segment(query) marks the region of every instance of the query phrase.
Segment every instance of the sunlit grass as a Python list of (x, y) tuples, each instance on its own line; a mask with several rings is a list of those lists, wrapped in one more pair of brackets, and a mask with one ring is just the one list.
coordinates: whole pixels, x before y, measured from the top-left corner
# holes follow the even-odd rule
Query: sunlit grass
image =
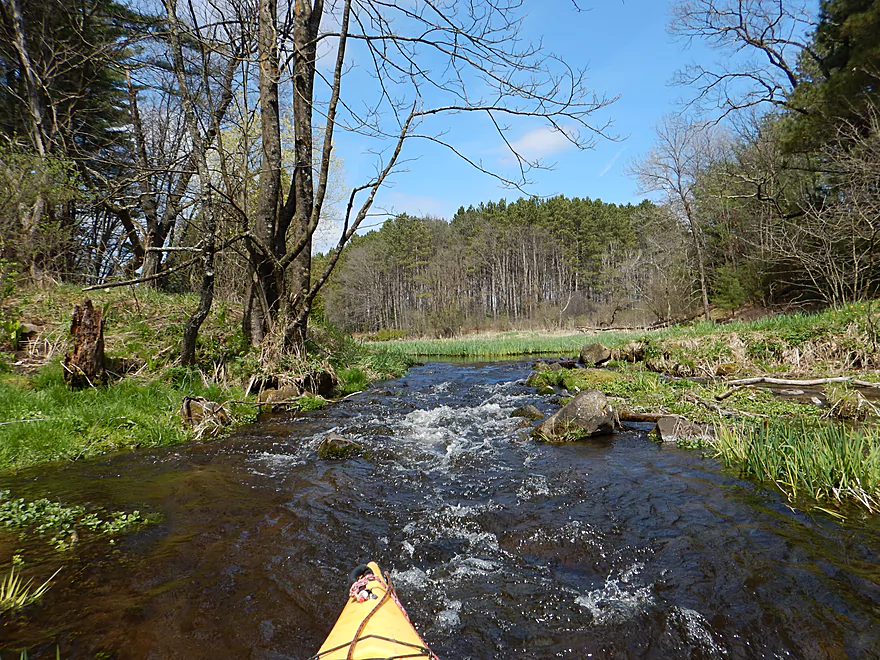
[(839, 424), (809, 425), (801, 423), (775, 423), (758, 427), (722, 426), (719, 430), (716, 448), (718, 454), (728, 466), (737, 467), (742, 475), (776, 485), (793, 500), (806, 496), (818, 502), (830, 502), (836, 504), (857, 503), (872, 511), (880, 507), (880, 431), (873, 429), (856, 430)]
[(60, 571), (60, 567), (51, 577), (37, 587), (33, 589), (33, 578), (25, 582), (17, 570), (16, 566), (12, 566), (8, 574), (0, 580), (0, 612), (7, 612), (21, 609), (40, 599), (48, 590), (52, 581)]
[(873, 349), (874, 325), (880, 324), (878, 304), (859, 303), (830, 309), (815, 314), (799, 313), (772, 316), (752, 321), (736, 321), (723, 324), (701, 321), (659, 330), (598, 331), (565, 335), (542, 332), (511, 332), (490, 336), (476, 336), (448, 339), (418, 339), (367, 343), (394, 353), (419, 357), (433, 357), (492, 358), (542, 354), (576, 355), (584, 344), (599, 342), (610, 348), (617, 348), (633, 341), (647, 341), (657, 354), (667, 354), (680, 361), (721, 361), (736, 358), (729, 346), (733, 337), (756, 367), (785, 366), (787, 350), (809, 342), (836, 341), (844, 352)]
[(0, 469), (16, 469), (50, 460), (70, 460), (117, 450), (175, 444), (187, 440), (188, 432), (179, 415), (180, 401), (184, 395), (203, 395), (213, 399), (242, 398), (240, 392), (233, 395), (219, 388), (206, 388), (200, 379), (187, 380), (174, 384), (161, 380), (145, 381), (131, 378), (103, 387), (72, 391), (67, 388), (62, 377), (60, 364), (54, 363), (46, 367), (23, 387), (19, 381), (10, 382), (0, 379)]
[(576, 354), (585, 343), (585, 335), (555, 336), (544, 333), (507, 333), (499, 336), (457, 339), (413, 340), (373, 343), (367, 345), (393, 353), (421, 357), (503, 357), (542, 354), (557, 354), (561, 355)]

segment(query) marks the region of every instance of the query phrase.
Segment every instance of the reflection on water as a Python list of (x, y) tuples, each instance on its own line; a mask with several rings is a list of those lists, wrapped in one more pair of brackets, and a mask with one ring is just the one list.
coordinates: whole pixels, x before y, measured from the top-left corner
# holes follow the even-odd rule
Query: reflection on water
[[(717, 463), (696, 453), (653, 444), (636, 431), (611, 440), (559, 446), (534, 444), (512, 409), (531, 402), (548, 411), (549, 404), (524, 385), (528, 363), (482, 365), (429, 364), (329, 409), (294, 419), (275, 414), (233, 438), (204, 445), (109, 457), (83, 464), (37, 470), (0, 480), (15, 493), (162, 513), (163, 522), (110, 546), (105, 542), (81, 544), (62, 557), (47, 555), (48, 565), (66, 567), (42, 603), (0, 626), (0, 659), (28, 646), (31, 657), (54, 658), (57, 643), (63, 658), (306, 658), (317, 649), (344, 604), (349, 569), (369, 558), (389, 569), (412, 619), (439, 656), (451, 660), (506, 658), (880, 658), (880, 529), (875, 518), (839, 523), (794, 510), (778, 495), (722, 472)], [(369, 448), (366, 457), (338, 462), (317, 460), (315, 447), (325, 433), (338, 432)], [(30, 561), (46, 551), (40, 543), (0, 538), (3, 553), (21, 550)]]

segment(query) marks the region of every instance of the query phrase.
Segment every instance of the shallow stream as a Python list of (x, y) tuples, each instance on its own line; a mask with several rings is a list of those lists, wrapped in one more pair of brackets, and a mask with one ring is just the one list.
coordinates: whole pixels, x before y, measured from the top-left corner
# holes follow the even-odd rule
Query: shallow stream
[[(612, 439), (558, 446), (533, 443), (512, 409), (530, 402), (549, 412), (554, 406), (525, 385), (529, 362), (474, 365), (432, 363), (325, 410), (300, 416), (272, 415), (227, 440), (109, 457), (26, 472), (0, 480), (14, 494), (161, 513), (163, 522), (118, 540), (81, 543), (65, 554), (46, 555), (47, 567), (65, 566), (42, 602), (0, 628), (0, 659), (18, 658), (17, 649), (28, 647), (31, 658), (60, 658), (305, 660), (318, 648), (345, 602), (349, 569), (369, 558), (388, 569), (415, 625), (442, 660), (513, 658), (880, 658), (880, 519), (853, 514), (846, 522), (791, 507), (783, 496), (728, 473), (699, 452), (652, 444), (641, 431), (619, 434)], [(329, 431), (353, 438), (369, 449), (366, 458), (322, 462), (316, 455), (317, 442)], [(44, 550), (3, 535), (0, 558), (22, 549), (28, 561)]]

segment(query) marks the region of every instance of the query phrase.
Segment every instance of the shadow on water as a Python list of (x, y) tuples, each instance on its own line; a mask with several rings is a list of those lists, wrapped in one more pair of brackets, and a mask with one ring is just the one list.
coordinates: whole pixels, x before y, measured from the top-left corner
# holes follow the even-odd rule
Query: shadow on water
[[(880, 658), (880, 526), (875, 516), (842, 523), (789, 508), (782, 497), (723, 472), (715, 461), (695, 452), (655, 445), (635, 430), (610, 440), (558, 446), (533, 444), (511, 409), (530, 402), (547, 412), (549, 404), (524, 385), (528, 363), (468, 365), (431, 363), (326, 410), (295, 419), (274, 414), (234, 437), (208, 444), (106, 457), (86, 463), (29, 471), (0, 481), (15, 494), (162, 513), (163, 522), (117, 541), (81, 543), (61, 556), (10, 537), (0, 539), (4, 558), (21, 549), (27, 558), (65, 567), (42, 602), (0, 626), (0, 658), (17, 658), (16, 649), (30, 648), (30, 657), (55, 657), (56, 643), (63, 658), (307, 658), (317, 649), (344, 604), (348, 570), (369, 557), (389, 568), (413, 621), (441, 658), (452, 660), (504, 658)], [(367, 458), (321, 462), (314, 451), (323, 434), (332, 431), (354, 438), (370, 449)]]

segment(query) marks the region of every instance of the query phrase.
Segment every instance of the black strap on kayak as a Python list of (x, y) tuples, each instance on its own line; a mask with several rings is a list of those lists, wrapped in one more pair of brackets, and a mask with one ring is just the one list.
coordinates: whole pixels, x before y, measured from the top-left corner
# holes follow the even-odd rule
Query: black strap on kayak
[(362, 577), (368, 575), (373, 575), (373, 570), (366, 564), (360, 564), (350, 573), (349, 582), (352, 583), (356, 582)]

